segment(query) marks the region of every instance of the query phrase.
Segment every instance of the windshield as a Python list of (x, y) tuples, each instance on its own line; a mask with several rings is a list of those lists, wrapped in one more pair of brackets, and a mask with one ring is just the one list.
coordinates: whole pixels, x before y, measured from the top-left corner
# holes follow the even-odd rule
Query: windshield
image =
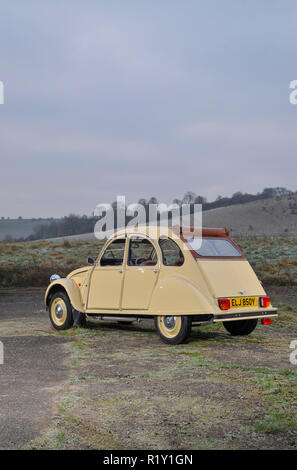
[(206, 257), (242, 257), (241, 253), (229, 240), (222, 238), (202, 238), (202, 242), (200, 238), (187, 238), (187, 241), (194, 252), (195, 251), (199, 256)]

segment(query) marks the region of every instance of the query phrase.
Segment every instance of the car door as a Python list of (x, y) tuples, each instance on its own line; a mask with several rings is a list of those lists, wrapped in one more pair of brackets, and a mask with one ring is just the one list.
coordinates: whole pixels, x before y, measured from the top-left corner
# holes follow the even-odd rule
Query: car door
[(88, 299), (87, 310), (118, 310), (120, 306), (124, 276), (123, 264), (124, 260), (126, 238), (117, 238), (108, 244), (93, 270), (91, 275)]
[(146, 236), (130, 235), (129, 240), (127, 263), (125, 269), (125, 275), (122, 302), (122, 310), (146, 310), (148, 309), (153, 290), (158, 279), (160, 267), (158, 254), (154, 245)]

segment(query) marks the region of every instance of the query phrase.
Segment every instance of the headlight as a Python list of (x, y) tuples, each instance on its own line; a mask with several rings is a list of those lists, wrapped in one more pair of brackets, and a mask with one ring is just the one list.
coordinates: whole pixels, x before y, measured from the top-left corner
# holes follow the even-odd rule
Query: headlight
[(54, 274), (50, 276), (50, 282), (52, 282), (56, 280), (61, 278), (58, 274)]

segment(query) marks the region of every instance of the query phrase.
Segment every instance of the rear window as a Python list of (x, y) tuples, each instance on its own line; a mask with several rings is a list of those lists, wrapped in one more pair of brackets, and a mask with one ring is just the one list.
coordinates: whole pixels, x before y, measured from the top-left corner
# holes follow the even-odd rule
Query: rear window
[(221, 238), (203, 238), (201, 243), (201, 239), (195, 238), (187, 238), (187, 241), (193, 251), (195, 251), (199, 256), (206, 257), (231, 257), (229, 258), (237, 257), (241, 257), (242, 255), (241, 253), (229, 240)]

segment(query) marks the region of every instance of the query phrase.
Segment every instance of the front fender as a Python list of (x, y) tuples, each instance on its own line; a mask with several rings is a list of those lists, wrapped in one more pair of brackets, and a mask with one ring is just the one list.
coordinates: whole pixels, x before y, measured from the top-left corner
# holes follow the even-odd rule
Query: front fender
[(80, 290), (76, 283), (72, 280), (67, 278), (61, 278), (52, 282), (48, 287), (45, 293), (44, 300), (45, 305), (47, 310), (48, 309), (50, 298), (52, 294), (60, 290), (65, 291), (69, 298), (71, 304), (74, 308), (76, 310), (83, 312), (85, 311), (81, 296)]
[(153, 293), (151, 301), (150, 310), (157, 314), (162, 314), (166, 315), (171, 314), (213, 314), (216, 310), (216, 306), (202, 291), (196, 283), (192, 282), (184, 276), (173, 275), (159, 280)]

